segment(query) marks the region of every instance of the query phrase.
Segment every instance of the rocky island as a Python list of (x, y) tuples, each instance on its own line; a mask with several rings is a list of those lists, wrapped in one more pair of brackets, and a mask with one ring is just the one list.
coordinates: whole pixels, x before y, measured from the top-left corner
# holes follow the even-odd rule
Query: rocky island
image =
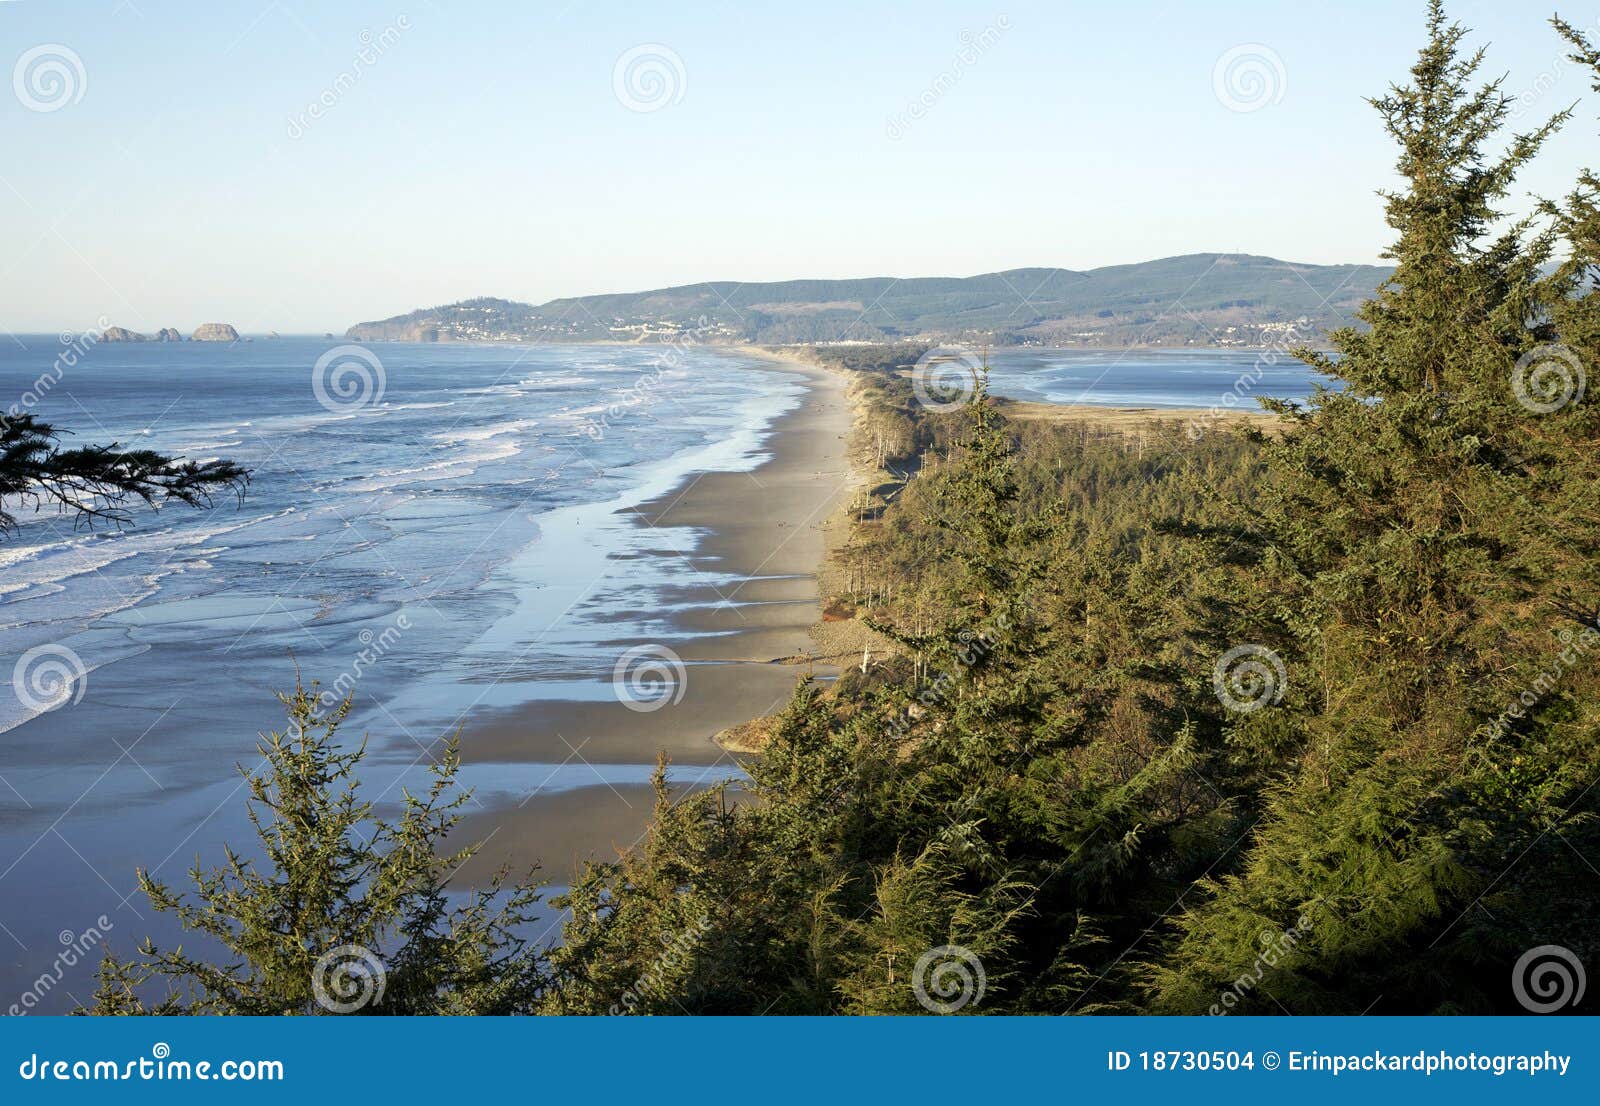
[[(161, 328), (153, 337), (118, 326), (111, 326), (104, 330), (97, 341), (104, 342), (181, 342), (186, 340), (176, 328), (169, 327)], [(206, 324), (196, 332), (195, 341), (234, 341), (239, 339), (234, 328), (226, 324)], [(213, 337), (201, 337), (201, 331), (217, 335)]]

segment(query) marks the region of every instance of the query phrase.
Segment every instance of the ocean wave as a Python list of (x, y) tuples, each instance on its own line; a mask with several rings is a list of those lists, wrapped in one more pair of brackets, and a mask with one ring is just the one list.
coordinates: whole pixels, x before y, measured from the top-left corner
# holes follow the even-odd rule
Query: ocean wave
[(164, 445), (164, 450), (170, 453), (184, 456), (199, 451), (229, 449), (237, 448), (243, 444), (242, 440), (223, 440), (221, 441), (208, 441), (180, 442), (169, 445)]
[[(243, 520), (186, 527), (126, 530), (84, 535), (34, 545), (0, 548), (0, 600), (14, 603), (39, 596), (38, 590), (30, 595), (17, 595), (46, 584), (55, 584), (101, 570), (132, 557), (161, 554), (169, 564), (176, 550), (198, 547), (216, 537), (232, 533), (294, 511), (293, 507)], [(177, 571), (182, 565), (171, 565), (171, 571)]]
[(537, 427), (541, 424), (539, 419), (524, 418), (485, 426), (459, 430), (453, 429), (437, 432), (429, 435), (430, 440), (447, 443), (482, 442), (510, 434), (520, 433)]
[(551, 375), (527, 377), (517, 382), (518, 388), (545, 389), (586, 387), (597, 383), (593, 377), (574, 374), (551, 374)]
[(511, 442), (498, 442), (483, 450), (466, 452), (423, 465), (376, 471), (369, 475), (321, 487), (335, 489), (340, 492), (363, 493), (389, 490), (427, 480), (454, 480), (473, 475), (484, 464), (508, 459), (518, 455), (523, 451), (521, 446)]
[(553, 414), (549, 417), (555, 421), (570, 422), (584, 417), (588, 415), (602, 413), (624, 405), (607, 403), (573, 408), (567, 408)]

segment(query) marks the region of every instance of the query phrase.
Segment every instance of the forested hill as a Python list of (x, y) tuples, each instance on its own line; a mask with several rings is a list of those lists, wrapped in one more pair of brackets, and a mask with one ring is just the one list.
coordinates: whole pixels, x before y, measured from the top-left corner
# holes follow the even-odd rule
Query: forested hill
[(1116, 346), (1135, 344), (1216, 346), (1269, 344), (1290, 329), (1302, 340), (1351, 321), (1355, 308), (1389, 277), (1390, 268), (1366, 265), (1305, 265), (1252, 255), (1210, 253), (1078, 271), (1032, 267), (963, 278), (876, 278), (755, 283), (713, 282), (650, 291), (558, 299), (539, 306), (485, 297), (352, 326), (347, 337), (367, 341), (666, 340), (688, 333), (702, 341), (775, 343), (922, 338), (1021, 344)]

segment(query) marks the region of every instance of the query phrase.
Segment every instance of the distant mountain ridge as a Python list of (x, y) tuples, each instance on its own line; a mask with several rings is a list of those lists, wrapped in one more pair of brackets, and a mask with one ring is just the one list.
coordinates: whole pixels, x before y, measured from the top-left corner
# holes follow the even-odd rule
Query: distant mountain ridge
[(561, 298), (537, 305), (492, 298), (473, 299), (352, 326), (346, 335), (356, 341), (669, 341), (689, 334), (704, 342), (780, 343), (917, 339), (1016, 344), (1120, 346), (1130, 345), (1249, 346), (1284, 340), (1312, 340), (1331, 329), (1352, 322), (1355, 309), (1391, 276), (1391, 268), (1371, 265), (1308, 265), (1252, 255), (1211, 253), (1085, 270), (1026, 268), (969, 277), (872, 278), (751, 283), (710, 282), (640, 292)]

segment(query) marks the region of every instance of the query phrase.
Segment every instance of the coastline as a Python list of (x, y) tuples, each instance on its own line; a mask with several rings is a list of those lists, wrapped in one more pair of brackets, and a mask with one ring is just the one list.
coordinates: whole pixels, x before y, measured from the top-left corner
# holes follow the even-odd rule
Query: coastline
[[(680, 558), (692, 571), (693, 584), (674, 590), (664, 631), (644, 644), (669, 650), (682, 664), (681, 696), (652, 711), (634, 710), (612, 695), (598, 700), (553, 700), (470, 720), (461, 737), (463, 761), (489, 769), (495, 764), (651, 764), (662, 751), (673, 759), (673, 786), (695, 786), (740, 773), (739, 761), (715, 737), (780, 710), (805, 672), (832, 672), (816, 660), (812, 631), (822, 620), (818, 578), (831, 537), (859, 475), (848, 459), (853, 413), (842, 374), (770, 350), (740, 347), (734, 351), (803, 377), (805, 392), (797, 406), (774, 419), (763, 443), (764, 461), (750, 470), (695, 473), (681, 487), (628, 509), (629, 521), (645, 537), (640, 556)], [(464, 818), (452, 843), (484, 843), (456, 877), (461, 884), (482, 884), (502, 865), (520, 870), (537, 860), (550, 878), (561, 883), (586, 860), (608, 861), (640, 840), (649, 822), (653, 800), (648, 784), (603, 782), (561, 790), (534, 790), (513, 807), (473, 811)]]
[[(694, 582), (662, 597), (669, 610), (664, 631), (650, 640), (618, 642), (618, 650), (645, 644), (667, 648), (683, 665), (682, 696), (657, 710), (637, 712), (610, 695), (598, 700), (552, 699), (472, 718), (462, 736), (462, 754), (468, 767), (555, 765), (592, 772), (596, 782), (523, 794), (515, 806), (475, 811), (464, 818), (451, 844), (483, 843), (458, 874), (458, 883), (482, 884), (499, 868), (523, 869), (537, 860), (551, 879), (561, 884), (587, 860), (610, 861), (642, 839), (655, 802), (642, 774), (660, 753), (670, 757), (672, 788), (703, 786), (742, 772), (737, 756), (759, 753), (771, 721), (805, 673), (829, 676), (859, 659), (865, 647), (878, 656), (890, 647), (857, 619), (824, 617), (826, 599), (845, 590), (837, 555), (856, 534), (851, 512), (864, 490), (894, 479), (877, 468), (861, 438), (865, 401), (854, 375), (780, 348), (735, 346), (727, 349), (803, 377), (805, 392), (797, 406), (772, 420), (761, 448), (766, 458), (749, 471), (698, 471), (673, 489), (625, 510), (632, 526), (650, 537), (639, 556), (679, 558), (691, 568)], [(1274, 416), (1248, 411), (1209, 412), (1196, 408), (1117, 408), (1002, 400), (1002, 407), (1011, 418), (1085, 423), (1102, 432), (1139, 433), (1155, 422), (1220, 415), (1221, 422), (1271, 424)], [(633, 783), (604, 778), (600, 767), (631, 766), (639, 771)]]

